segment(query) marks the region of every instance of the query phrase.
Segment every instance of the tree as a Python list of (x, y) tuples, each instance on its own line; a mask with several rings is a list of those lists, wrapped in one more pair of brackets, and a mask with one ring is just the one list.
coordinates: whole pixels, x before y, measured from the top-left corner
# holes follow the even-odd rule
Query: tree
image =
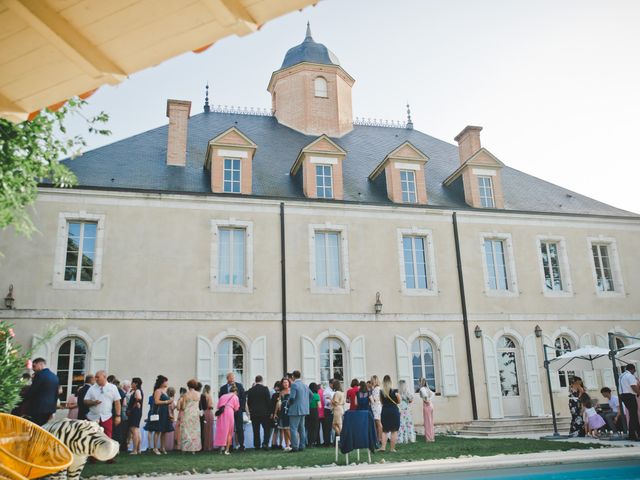
[(87, 121), (88, 133), (108, 136), (111, 132), (104, 128), (109, 116), (103, 112), (92, 118), (85, 118), (80, 111), (86, 102), (77, 98), (69, 100), (62, 108), (54, 112), (45, 109), (32, 120), (16, 124), (4, 119), (0, 119), (0, 230), (12, 225), (20, 234), (29, 235), (35, 228), (29, 216), (27, 208), (35, 202), (38, 190), (38, 183), (46, 180), (57, 187), (70, 187), (78, 183), (75, 175), (58, 160), (67, 157), (73, 158), (79, 155), (86, 142), (80, 134), (68, 138), (64, 122), (72, 115), (79, 115)]

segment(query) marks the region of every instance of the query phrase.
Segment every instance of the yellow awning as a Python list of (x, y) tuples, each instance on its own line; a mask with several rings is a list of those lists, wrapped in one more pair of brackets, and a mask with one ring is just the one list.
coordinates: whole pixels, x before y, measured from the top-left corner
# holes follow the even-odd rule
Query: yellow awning
[(87, 97), (103, 84), (117, 84), (131, 74), (188, 51), (201, 52), (220, 39), (233, 34), (244, 35), (257, 30), (267, 21), (295, 10), (317, 3), (317, 0), (0, 0), (0, 116), (19, 123), (45, 107), (59, 108), (68, 98), (78, 95)]

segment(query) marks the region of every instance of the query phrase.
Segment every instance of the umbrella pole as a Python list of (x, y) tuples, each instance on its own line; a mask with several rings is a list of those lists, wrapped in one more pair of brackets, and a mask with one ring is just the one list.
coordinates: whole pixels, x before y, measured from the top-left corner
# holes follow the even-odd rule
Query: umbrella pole
[(554, 431), (553, 436), (558, 437), (560, 436), (557, 428), (557, 423), (554, 404), (553, 397), (549, 364), (547, 353), (547, 348), (552, 348), (547, 345), (543, 343), (544, 361), (544, 366), (546, 370), (550, 403), (551, 407), (553, 427)]
[(614, 379), (615, 387), (619, 396), (619, 377), (617, 369), (616, 360), (617, 347), (615, 341), (616, 334), (609, 332), (608, 335), (609, 342), (610, 356), (612, 363)]

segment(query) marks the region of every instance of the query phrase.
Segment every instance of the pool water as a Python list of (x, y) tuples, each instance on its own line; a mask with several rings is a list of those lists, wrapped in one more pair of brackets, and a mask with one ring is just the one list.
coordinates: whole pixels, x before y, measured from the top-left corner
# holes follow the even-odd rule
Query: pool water
[[(488, 476), (476, 477), (485, 480), (508, 480), (512, 479), (527, 480), (624, 480), (640, 479), (640, 459), (636, 465), (624, 466), (613, 466), (599, 467), (594, 464), (588, 468), (574, 470), (539, 473), (525, 473), (513, 475), (499, 476)], [(535, 470), (535, 466), (526, 470)]]

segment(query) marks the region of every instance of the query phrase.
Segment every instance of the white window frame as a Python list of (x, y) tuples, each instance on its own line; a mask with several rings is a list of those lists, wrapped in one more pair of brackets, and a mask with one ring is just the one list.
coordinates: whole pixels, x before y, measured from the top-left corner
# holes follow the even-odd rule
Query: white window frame
[[(540, 275), (542, 294), (547, 297), (569, 297), (573, 296), (573, 286), (570, 271), (570, 267), (565, 238), (560, 236), (537, 235), (536, 240), (536, 249)], [(546, 285), (541, 247), (542, 243), (556, 243), (558, 246), (558, 256), (562, 286), (562, 290), (549, 290)]]
[[(342, 384), (345, 384), (350, 381), (347, 369), (347, 362), (349, 355), (347, 344), (339, 338), (335, 336), (330, 335), (325, 337), (317, 343), (317, 354), (319, 369), (319, 378), (320, 382), (324, 382), (322, 379), (322, 373), (323, 369), (322, 362), (322, 345), (325, 341), (330, 343), (333, 341), (339, 344), (342, 348), (342, 360), (343, 380), (341, 380)], [(329, 348), (329, 371), (330, 373), (329, 378), (334, 378), (334, 363), (333, 365), (334, 357), (331, 348)]]
[[(225, 377), (228, 373), (233, 372), (237, 377), (237, 373), (233, 369), (226, 369), (222, 375), (222, 372), (220, 359), (221, 355), (220, 351), (221, 349), (221, 345), (226, 341), (232, 342), (232, 346), (234, 342), (238, 343), (241, 347), (243, 351), (242, 355), (243, 359), (243, 364), (242, 381), (246, 385), (249, 381), (249, 364), (250, 360), (249, 349), (247, 344), (248, 343), (237, 337), (233, 336), (226, 336), (217, 343), (215, 349), (215, 377), (212, 382), (215, 386), (220, 387), (226, 383), (226, 379), (221, 379), (220, 376)], [(236, 380), (240, 383), (240, 378)], [(233, 356), (233, 351), (230, 355)]]
[[(430, 345), (432, 350), (433, 365), (434, 371), (434, 383), (435, 388), (434, 393), (442, 393), (443, 389), (442, 381), (443, 375), (441, 368), (441, 364), (440, 355), (441, 355), (439, 341), (436, 341), (428, 335), (421, 334), (413, 337), (406, 343), (408, 343), (410, 359), (411, 379), (411, 388), (413, 388), (415, 384), (419, 379), (415, 378), (413, 370), (413, 353), (414, 355), (413, 346), (414, 342), (421, 341)], [(421, 358), (421, 367), (424, 366)]]
[[(335, 192), (333, 178), (333, 166), (330, 164), (323, 163), (319, 163), (314, 165), (315, 169), (316, 189), (316, 198), (332, 199), (334, 198)], [(318, 184), (318, 167), (322, 167), (323, 170), (328, 167), (329, 171), (329, 176), (322, 174), (323, 182), (322, 191), (325, 192), (329, 188), (331, 192), (331, 196), (325, 196), (327, 195), (320, 196), (319, 193), (320, 188)], [(329, 180), (330, 186), (327, 188), (326, 182), (327, 177)]]
[[(608, 237), (600, 235), (587, 238), (589, 259), (595, 292), (598, 297), (620, 297), (625, 296), (625, 291), (624, 284), (616, 239), (612, 237)], [(597, 245), (605, 245), (608, 247), (609, 259), (611, 266), (611, 270), (613, 278), (614, 291), (602, 291), (597, 288), (597, 274), (593, 257), (592, 248), (594, 244)]]
[[(242, 193), (242, 157), (229, 155), (223, 158), (222, 167), (222, 179), (223, 193), (228, 193), (237, 194)], [(231, 172), (233, 173), (233, 162), (236, 161), (238, 162), (239, 181), (236, 182), (233, 178), (229, 181), (233, 191), (233, 185), (237, 183), (239, 186), (239, 192), (230, 191), (226, 191), (225, 186), (227, 182), (225, 179), (225, 164), (227, 160), (231, 160), (232, 164)]]
[[(401, 294), (411, 296), (437, 296), (438, 294), (434, 246), (433, 239), (433, 233), (431, 229), (421, 229), (413, 227), (409, 229), (397, 229), (397, 236), (398, 256), (400, 268), (400, 274)], [(404, 261), (404, 256), (403, 237), (405, 236), (423, 237), (426, 255), (428, 282), (426, 289), (413, 288), (407, 288), (406, 283), (406, 275)]]
[[(511, 233), (491, 233), (487, 232), (480, 235), (480, 249), (482, 257), (482, 262), (484, 277), (484, 284), (485, 288), (484, 292), (487, 296), (500, 297), (514, 297), (519, 296), (514, 252)], [(508, 290), (491, 290), (489, 282), (488, 267), (486, 259), (484, 244), (486, 240), (499, 240), (504, 242), (505, 266), (506, 264)]]
[[(328, 223), (324, 224), (309, 224), (309, 238), (310, 290), (311, 293), (325, 294), (346, 294), (350, 293), (349, 271), (348, 240), (347, 233), (347, 227), (344, 225), (338, 225)], [(342, 282), (341, 287), (321, 287), (316, 285), (316, 266), (315, 235), (316, 231), (323, 232), (335, 232), (340, 234), (340, 254)]]
[[(67, 381), (66, 385), (60, 384), (61, 388), (66, 389), (66, 395), (63, 397), (57, 396), (64, 399), (62, 401), (66, 402), (70, 395), (76, 395), (77, 391), (72, 393), (73, 383), (73, 374), (76, 369), (74, 368), (75, 360), (75, 344), (77, 340), (84, 343), (86, 351), (84, 361), (84, 367), (82, 373), (84, 378), (89, 371), (90, 347), (86, 340), (78, 336), (67, 336), (58, 345), (54, 353), (56, 365), (56, 373), (62, 369), (59, 360), (61, 347), (68, 341), (71, 342), (70, 348), (69, 361), (67, 371)], [(80, 388), (84, 383), (84, 379), (83, 379), (78, 388)]]
[[(402, 203), (409, 204), (418, 204), (417, 180), (415, 170), (409, 169), (401, 169), (399, 173), (400, 177)], [(408, 179), (406, 183), (407, 187), (413, 185), (413, 193), (408, 189), (406, 190), (407, 194), (407, 201), (404, 200), (404, 192), (405, 194), (404, 186), (405, 182), (403, 182), (402, 177), (403, 173), (410, 176), (412, 178), (412, 182)], [(410, 200), (412, 193), (414, 197), (414, 201)]]
[[(210, 278), (210, 291), (215, 292), (253, 293), (253, 222), (230, 219), (226, 220), (219, 219), (215, 220), (211, 220), (211, 255)], [(230, 228), (245, 229), (245, 280), (244, 285), (224, 285), (218, 283), (219, 269), (219, 228)]]
[[(88, 213), (84, 211), (79, 212), (60, 212), (58, 218), (58, 223), (56, 247), (52, 288), (57, 289), (84, 290), (99, 290), (102, 286), (102, 259), (104, 251), (105, 214), (100, 214)], [(64, 276), (66, 261), (66, 257), (68, 234), (68, 223), (73, 221), (86, 222), (93, 222), (97, 224), (93, 278), (92, 282), (84, 281), (65, 281)]]
[[(478, 187), (478, 193), (480, 201), (481, 208), (495, 208), (496, 203), (495, 200), (495, 190), (492, 175), (477, 175)], [(483, 188), (481, 184), (481, 179), (487, 179), (489, 182), (489, 187), (491, 195), (490, 197), (484, 196), (482, 194)], [(491, 201), (491, 206), (487, 206), (483, 204), (483, 198), (489, 198)]]
[[(317, 98), (328, 98), (328, 82), (325, 77), (320, 76), (318, 76), (314, 78), (313, 82), (314, 92), (314, 96)], [(322, 80), (324, 82), (323, 87), (324, 85), (324, 90), (318, 88), (318, 80)]]

